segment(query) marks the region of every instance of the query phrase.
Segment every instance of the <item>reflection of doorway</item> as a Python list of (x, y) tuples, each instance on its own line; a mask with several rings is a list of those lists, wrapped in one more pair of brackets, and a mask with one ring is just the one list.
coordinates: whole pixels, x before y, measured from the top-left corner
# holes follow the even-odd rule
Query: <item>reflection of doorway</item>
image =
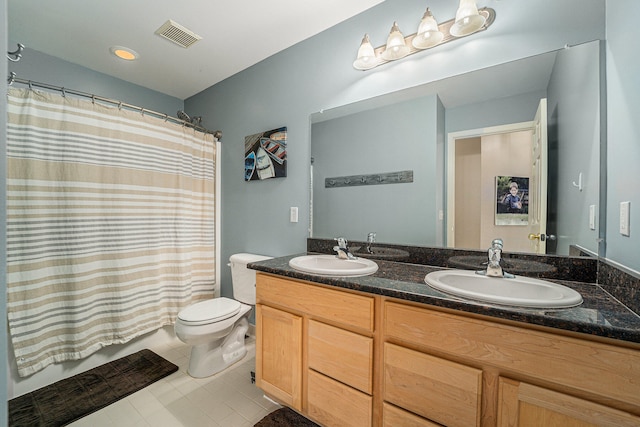
[[(477, 249), (486, 249), (494, 238), (503, 238), (508, 251), (545, 253), (544, 244), (538, 241), (530, 241), (527, 236), (531, 233), (544, 233), (546, 213), (546, 160), (543, 155), (541, 160), (538, 156), (541, 152), (546, 153), (546, 148), (540, 149), (541, 145), (546, 147), (546, 132), (539, 131), (546, 128), (546, 123), (539, 123), (539, 116), (546, 117), (546, 104), (543, 99), (540, 106), (544, 111), (533, 121), (452, 133), (448, 137), (447, 211), (447, 246), (456, 248)], [(495, 217), (496, 207), (495, 180), (497, 176), (509, 176), (528, 177), (531, 183), (528, 202), (536, 211), (529, 211), (529, 219), (526, 225), (518, 226), (508, 226), (496, 225)]]

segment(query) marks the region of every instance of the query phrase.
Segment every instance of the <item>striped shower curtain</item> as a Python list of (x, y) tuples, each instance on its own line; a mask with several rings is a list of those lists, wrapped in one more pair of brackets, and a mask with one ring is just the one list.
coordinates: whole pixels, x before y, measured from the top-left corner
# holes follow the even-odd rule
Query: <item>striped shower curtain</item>
[(215, 283), (215, 157), (217, 140), (212, 136), (158, 118), (57, 94), (13, 88), (8, 93), (7, 201), (7, 290), (8, 322), (19, 375), (28, 376), (53, 363), (84, 358), (107, 345), (125, 342), (174, 322), (179, 310), (194, 301), (213, 297)]

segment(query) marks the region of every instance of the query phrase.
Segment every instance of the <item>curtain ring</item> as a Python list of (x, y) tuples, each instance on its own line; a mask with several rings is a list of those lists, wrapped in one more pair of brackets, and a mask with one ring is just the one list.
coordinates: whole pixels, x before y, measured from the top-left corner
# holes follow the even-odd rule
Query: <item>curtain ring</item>
[(143, 108), (139, 109), (141, 110), (141, 115), (144, 116), (145, 109)]
[(30, 91), (33, 90), (32, 83), (32, 82), (30, 79), (28, 82), (28, 87)]
[(165, 113), (164, 116), (166, 117), (164, 118), (165, 124), (167, 122), (169, 117), (168, 114)]
[(121, 110), (122, 106), (122, 102), (121, 100), (118, 104), (118, 109)]
[(62, 96), (65, 97), (66, 97), (66, 92), (64, 87), (62, 87), (61, 90)]
[(92, 94), (91, 98), (92, 100), (92, 102), (95, 106), (95, 95)]

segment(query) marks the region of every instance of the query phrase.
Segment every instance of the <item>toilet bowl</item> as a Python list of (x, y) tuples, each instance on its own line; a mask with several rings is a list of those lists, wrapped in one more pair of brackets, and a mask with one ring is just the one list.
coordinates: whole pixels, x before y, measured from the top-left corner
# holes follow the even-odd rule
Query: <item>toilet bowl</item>
[(179, 312), (174, 328), (177, 337), (183, 342), (192, 346), (189, 363), (188, 373), (193, 377), (199, 378), (208, 377), (221, 371), (243, 358), (247, 352), (245, 345), (245, 336), (249, 328), (249, 317), (252, 307), (255, 303), (255, 271), (246, 268), (248, 263), (269, 259), (265, 256), (243, 253), (230, 256), (230, 262), (234, 294), (234, 299), (223, 297), (198, 302), (187, 307)]

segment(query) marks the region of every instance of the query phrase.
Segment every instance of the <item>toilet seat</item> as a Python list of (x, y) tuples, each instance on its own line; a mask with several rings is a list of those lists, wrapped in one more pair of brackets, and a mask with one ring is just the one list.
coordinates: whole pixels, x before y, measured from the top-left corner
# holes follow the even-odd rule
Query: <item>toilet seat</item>
[(178, 319), (183, 323), (187, 325), (201, 325), (219, 322), (234, 316), (241, 310), (241, 302), (224, 297), (208, 300), (199, 302), (188, 307), (179, 312)]

